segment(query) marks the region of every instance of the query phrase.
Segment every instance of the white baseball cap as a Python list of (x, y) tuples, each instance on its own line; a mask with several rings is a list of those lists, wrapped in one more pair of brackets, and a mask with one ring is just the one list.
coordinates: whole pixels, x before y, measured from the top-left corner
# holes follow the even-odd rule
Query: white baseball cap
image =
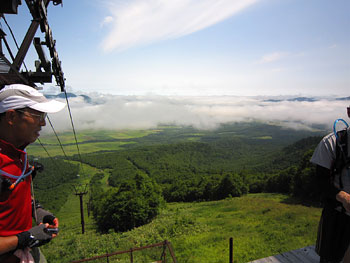
[(6, 112), (7, 110), (14, 109), (19, 109), (28, 107), (37, 111), (49, 113), (53, 113), (57, 112), (61, 110), (65, 107), (65, 103), (60, 102), (55, 100), (49, 100), (41, 93), (37, 90), (32, 87), (22, 84), (14, 84), (10, 85), (6, 85), (3, 89), (0, 90), (0, 113)]

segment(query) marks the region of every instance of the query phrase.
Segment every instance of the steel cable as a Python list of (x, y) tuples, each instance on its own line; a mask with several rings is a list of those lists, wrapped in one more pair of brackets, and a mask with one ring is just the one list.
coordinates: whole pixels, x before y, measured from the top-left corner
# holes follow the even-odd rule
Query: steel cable
[[(14, 35), (12, 30), (6, 19), (4, 15), (2, 16), (9, 30), (15, 44), (18, 50), (19, 50), (19, 46)], [(28, 68), (27, 68), (25, 63), (23, 60), (23, 64), (27, 72), (28, 72)], [(9, 52), (11, 52), (10, 49)]]
[[(65, 89), (64, 91), (65, 97), (69, 113), (70, 118), (73, 131), (74, 136), (77, 149), (78, 153), (78, 154), (80, 161), (81, 164), (83, 163), (82, 160), (79, 148), (74, 125), (72, 116), (70, 107), (67, 94)], [(81, 166), (81, 168), (83, 168), (82, 165)]]
[(59, 171), (59, 168), (53, 158), (49, 153), (45, 147), (42, 143), (38, 137), (37, 139), (38, 141), (47, 154), (54, 164)]
[(55, 130), (49, 117), (50, 116), (47, 116), (47, 120), (48, 120), (51, 127), (58, 141), (64, 155), (67, 159), (68, 159), (68, 158), (63, 148), (63, 146)]

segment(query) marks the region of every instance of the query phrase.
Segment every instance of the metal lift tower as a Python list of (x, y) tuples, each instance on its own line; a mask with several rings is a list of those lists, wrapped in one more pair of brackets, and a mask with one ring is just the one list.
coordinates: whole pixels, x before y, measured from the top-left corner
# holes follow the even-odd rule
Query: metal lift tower
[[(29, 23), (27, 32), (21, 44), (17, 48), (16, 52), (12, 51), (7, 40), (8, 37), (0, 27), (0, 90), (4, 85), (11, 84), (26, 84), (37, 88), (36, 83), (44, 84), (45, 83), (52, 83), (52, 76), (54, 76), (57, 84), (61, 89), (62, 93), (65, 89), (65, 81), (63, 73), (53, 37), (51, 28), (49, 26), (47, 16), (47, 7), (51, 1), (55, 5), (62, 4), (62, 0), (24, 0), (32, 17), (31, 23)], [(7, 25), (5, 14), (13, 14), (17, 15), (18, 6), (22, 4), (20, 0), (1, 0), (0, 9), (0, 22), (4, 21)], [(25, 66), (25, 70), (21, 70), (25, 57), (31, 45), (33, 45), (38, 55), (38, 60), (35, 61), (35, 71), (29, 71)], [(44, 35), (43, 40), (39, 37), (35, 37), (38, 27)], [(44, 46), (49, 52), (50, 56), (50, 60), (45, 56)], [(10, 29), (11, 35), (12, 30)]]

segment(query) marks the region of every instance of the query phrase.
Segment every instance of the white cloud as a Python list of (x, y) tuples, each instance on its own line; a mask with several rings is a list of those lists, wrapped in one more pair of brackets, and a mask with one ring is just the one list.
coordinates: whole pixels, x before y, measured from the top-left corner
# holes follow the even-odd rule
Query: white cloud
[[(342, 118), (347, 120), (346, 109), (350, 101), (322, 99), (314, 102), (302, 101), (290, 101), (276, 97), (269, 98), (265, 97), (260, 98), (254, 97), (222, 96), (201, 97), (157, 96), (120, 96), (93, 94), (89, 94), (93, 101), (98, 101), (99, 104), (90, 104), (85, 102), (82, 97), (70, 98), (70, 105), (75, 126), (77, 130), (98, 129), (142, 129), (155, 128), (160, 124), (186, 125), (201, 129), (214, 129), (223, 123), (244, 121), (243, 122), (257, 121), (282, 123), (289, 127), (308, 129), (314, 124), (323, 125), (331, 129), (335, 119)], [(54, 114), (49, 115), (57, 131), (71, 130), (68, 112), (67, 110)], [(43, 130), (47, 132), (51, 129), (48, 124)]]
[(174, 1), (164, 0), (131, 0), (127, 1), (115, 0), (110, 0), (109, 5), (109, 9), (114, 19), (113, 28), (108, 35), (103, 41), (102, 46), (105, 51), (118, 50), (122, 50), (133, 46), (146, 44), (167, 39), (176, 38), (187, 35), (215, 24), (224, 20), (244, 9), (256, 3), (259, 0), (178, 0)]
[(103, 21), (102, 21), (100, 25), (102, 26), (100, 27), (102, 27), (113, 22), (114, 18), (112, 16), (108, 16), (106, 17), (105, 17)]
[(262, 64), (269, 63), (273, 62), (278, 61), (288, 56), (288, 53), (286, 52), (275, 52), (273, 53), (265, 54), (258, 62), (258, 64)]

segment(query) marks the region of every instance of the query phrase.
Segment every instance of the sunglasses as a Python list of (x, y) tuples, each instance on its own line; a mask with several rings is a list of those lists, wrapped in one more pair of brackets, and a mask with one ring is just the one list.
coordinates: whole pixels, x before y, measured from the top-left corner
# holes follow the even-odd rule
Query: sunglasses
[(47, 115), (47, 113), (45, 113), (37, 114), (22, 110), (15, 110), (20, 112), (22, 113), (26, 113), (30, 114), (30, 115), (35, 117), (39, 119), (40, 122), (44, 121)]

